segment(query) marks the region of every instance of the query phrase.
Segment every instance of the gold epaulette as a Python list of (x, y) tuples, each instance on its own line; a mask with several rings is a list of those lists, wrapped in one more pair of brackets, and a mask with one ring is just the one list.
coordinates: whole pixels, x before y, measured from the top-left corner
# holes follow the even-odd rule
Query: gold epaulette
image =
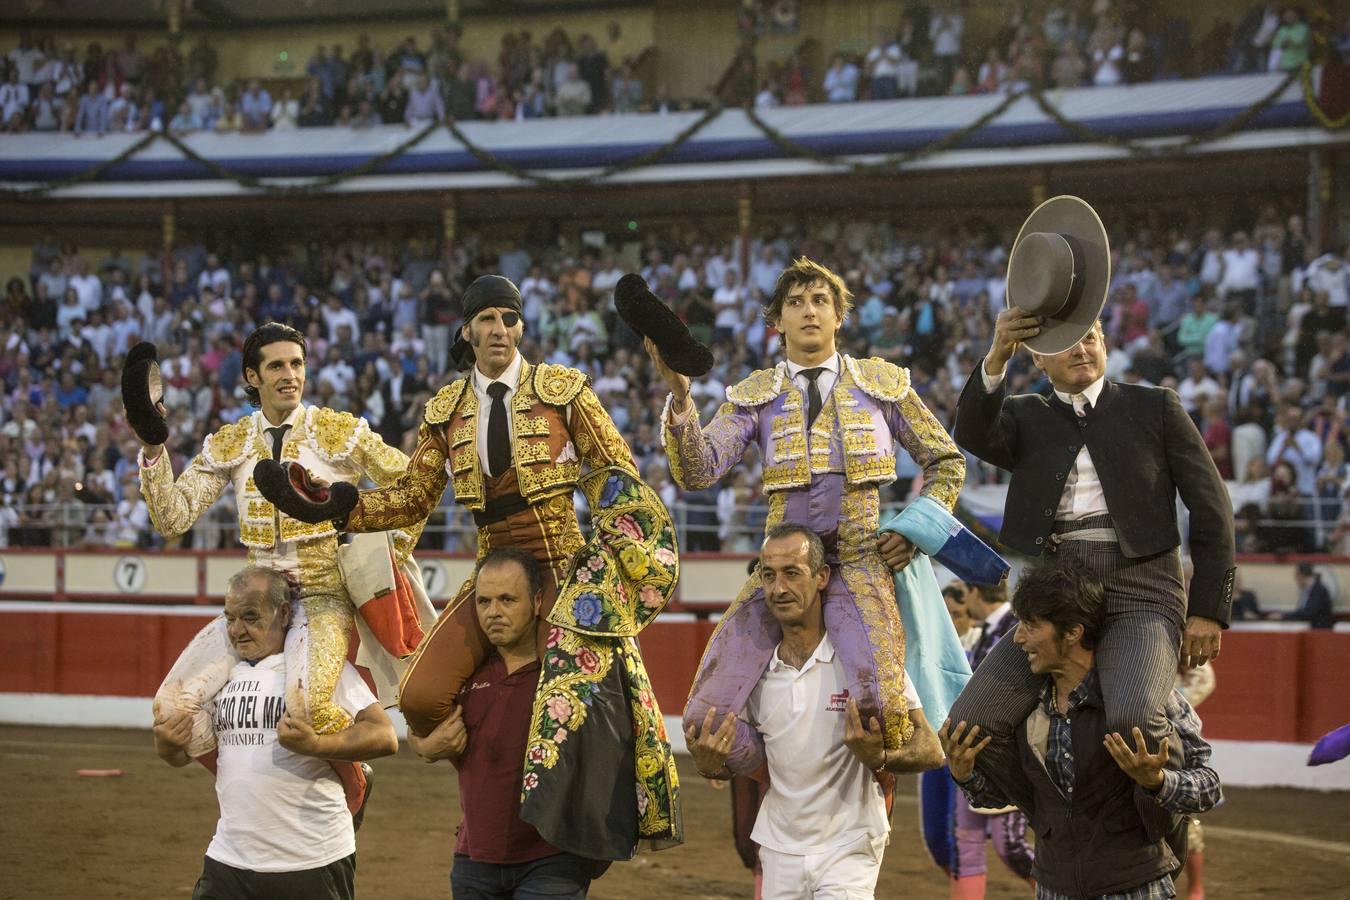
[(856, 385), (865, 393), (878, 400), (886, 402), (900, 402), (910, 390), (910, 378), (908, 370), (880, 358), (856, 359), (846, 355), (844, 359)]
[(245, 457), (254, 433), (253, 416), (248, 415), (231, 424), (223, 427), (206, 438), (203, 447), (202, 455), (210, 466), (217, 469), (230, 469), (240, 464)]
[(781, 393), (788, 382), (785, 363), (781, 363), (772, 368), (756, 371), (740, 382), (727, 388), (726, 395), (730, 402), (741, 407), (751, 407), (760, 406), (770, 402)]
[(441, 425), (446, 423), (450, 418), (458, 404), (468, 384), (468, 377), (462, 377), (443, 387), (426, 403), (424, 414), (425, 421), (430, 425)]
[(589, 376), (579, 370), (565, 366), (545, 363), (537, 366), (532, 373), (535, 392), (544, 403), (555, 406), (564, 406), (572, 402), (590, 382)]
[(311, 446), (320, 457), (330, 462), (346, 459), (354, 450), (363, 430), (369, 427), (364, 420), (349, 413), (326, 408), (311, 407), (308, 412), (307, 421), (308, 438)]

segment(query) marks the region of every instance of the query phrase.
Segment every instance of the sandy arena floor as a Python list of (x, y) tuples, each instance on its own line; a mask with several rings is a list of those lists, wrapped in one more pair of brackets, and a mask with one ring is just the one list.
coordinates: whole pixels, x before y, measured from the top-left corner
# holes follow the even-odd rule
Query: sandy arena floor
[[(189, 898), (214, 826), (216, 807), (210, 777), (199, 766), (171, 770), (154, 756), (148, 732), (0, 726), (0, 767), (5, 783), (0, 811), (0, 898)], [(1350, 796), (1289, 790), (1231, 789), (1225, 806), (1207, 817), (1207, 889), (1210, 898), (1350, 898)], [(378, 783), (358, 843), (358, 895), (364, 898), (448, 897), (453, 827), (459, 816), (452, 768), (423, 764), (404, 747), (398, 756), (376, 762)], [(729, 798), (686, 769), (682, 785), (687, 836), (685, 846), (617, 864), (590, 891), (593, 898), (712, 898), (752, 896), (752, 881), (731, 847)], [(913, 779), (905, 779), (896, 803), (893, 834), (877, 893), (878, 897), (947, 898), (944, 875), (929, 863), (919, 843)], [(1029, 897), (1031, 892), (1003, 870), (991, 853), (990, 897)], [(123, 769), (122, 778), (76, 777), (80, 768)]]

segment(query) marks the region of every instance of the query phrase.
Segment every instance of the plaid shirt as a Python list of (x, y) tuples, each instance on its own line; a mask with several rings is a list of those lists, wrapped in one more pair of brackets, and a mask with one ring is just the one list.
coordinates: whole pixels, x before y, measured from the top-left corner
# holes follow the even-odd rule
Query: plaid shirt
[[(1208, 765), (1212, 748), (1201, 736), (1201, 723), (1193, 708), (1178, 691), (1169, 694), (1164, 712), (1175, 731), (1182, 748), (1180, 760), (1174, 756), (1162, 773), (1163, 783), (1154, 796), (1160, 806), (1169, 812), (1187, 814), (1207, 812), (1223, 800), (1219, 775)], [(1081, 705), (1097, 676), (1095, 667), (1070, 694), (1066, 713), (1061, 715), (1056, 707), (1053, 681), (1047, 678), (1040, 695), (1041, 710), (1050, 717), (1045, 756), (1047, 774), (1067, 799), (1072, 797), (1073, 773), (1071, 714)], [(1176, 896), (1171, 877), (1165, 876), (1122, 893), (1115, 893), (1091, 900), (1167, 900)], [(974, 806), (995, 807), (1006, 805), (1010, 802), (976, 770), (968, 781), (959, 784)], [(1054, 892), (1037, 884), (1036, 900), (1083, 900)]]

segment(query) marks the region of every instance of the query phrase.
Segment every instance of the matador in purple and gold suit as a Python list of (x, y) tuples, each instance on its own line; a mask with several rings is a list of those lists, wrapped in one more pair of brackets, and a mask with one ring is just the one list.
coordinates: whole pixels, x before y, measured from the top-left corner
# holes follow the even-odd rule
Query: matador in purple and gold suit
[[(788, 361), (755, 373), (726, 391), (727, 400), (710, 423), (701, 428), (694, 412), (679, 418), (667, 409), (663, 437), (673, 479), (685, 490), (707, 489), (739, 462), (750, 443), (758, 444), (763, 464), (763, 490), (770, 502), (766, 528), (784, 520), (805, 525), (822, 536), (833, 571), (824, 602), (825, 627), (851, 678), (847, 696), (856, 698), (864, 721), (876, 715), (883, 725), (885, 748), (902, 746), (912, 731), (904, 698), (904, 633), (897, 607), (893, 575), (877, 550), (881, 487), (896, 481), (896, 442), (924, 469), (923, 494), (951, 511), (964, 480), (965, 459), (942, 426), (911, 388), (908, 371), (878, 358), (857, 359), (837, 353), (822, 367), (833, 376), (813, 424), (806, 426), (807, 399), (797, 377), (803, 368)], [(709, 707), (739, 713), (774, 654), (780, 633), (764, 601), (759, 579), (752, 575), (720, 621), (703, 655), (684, 714), (685, 726), (701, 724)], [(758, 773), (765, 761), (762, 743), (748, 723), (740, 721), (727, 767), (738, 774)]]

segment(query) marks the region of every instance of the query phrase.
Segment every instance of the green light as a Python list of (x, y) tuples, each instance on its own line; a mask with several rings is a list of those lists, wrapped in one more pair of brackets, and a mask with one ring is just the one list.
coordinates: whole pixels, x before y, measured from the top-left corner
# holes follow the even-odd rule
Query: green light
[(638, 224), (636, 220), (628, 220), (627, 226), (630, 231), (636, 231), (638, 228)]
[(284, 62), (288, 61), (289, 55), (287, 51), (284, 50), (280, 52), (279, 57), (280, 61)]

